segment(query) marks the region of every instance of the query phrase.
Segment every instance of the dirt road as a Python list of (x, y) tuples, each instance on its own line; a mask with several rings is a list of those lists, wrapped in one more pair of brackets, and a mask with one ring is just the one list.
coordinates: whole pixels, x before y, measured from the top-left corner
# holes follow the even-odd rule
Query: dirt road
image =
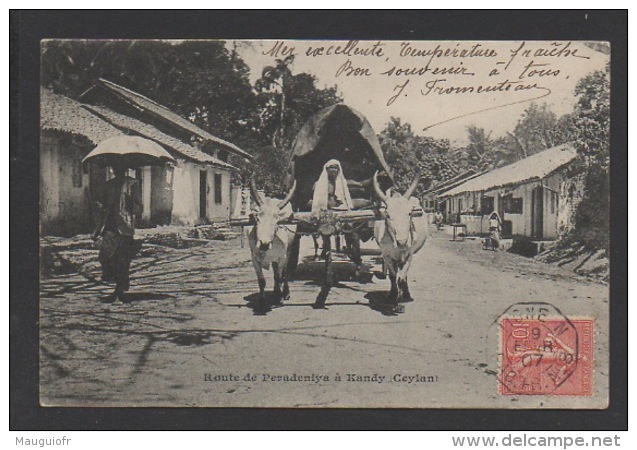
[[(406, 305), (405, 313), (389, 317), (369, 307), (370, 302), (386, 296), (390, 282), (372, 274), (380, 269), (372, 242), (365, 256), (366, 282), (352, 280), (353, 265), (339, 260), (335, 273), (341, 278), (328, 297), (326, 311), (310, 308), (319, 290), (316, 279), (322, 263), (312, 261), (311, 239), (304, 238), (305, 261), (291, 286), (291, 300), (261, 316), (249, 306), (258, 290), (248, 248), (242, 248), (238, 239), (187, 249), (159, 248), (134, 261), (130, 304), (117, 306), (104, 302), (109, 288), (100, 284), (97, 270), (43, 279), (41, 286), (41, 400), (44, 405), (147, 406), (425, 407), (600, 407), (605, 405), (608, 382), (608, 286), (572, 277), (572, 273), (512, 254), (484, 251), (478, 241), (451, 242), (449, 235), (436, 231), (415, 259), (410, 272), (410, 288), (415, 301)], [(498, 390), (498, 328), (493, 322), (511, 305), (518, 302), (549, 302), (569, 318), (586, 317), (595, 319), (593, 397), (499, 395)]]

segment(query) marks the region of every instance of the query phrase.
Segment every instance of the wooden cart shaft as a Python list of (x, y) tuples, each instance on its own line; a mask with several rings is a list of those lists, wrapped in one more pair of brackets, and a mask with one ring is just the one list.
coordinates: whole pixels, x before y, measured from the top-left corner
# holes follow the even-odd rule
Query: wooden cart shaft
[[(375, 209), (373, 210), (343, 211), (331, 211), (330, 218), (331, 221), (343, 223), (350, 223), (363, 222), (373, 220), (380, 220), (384, 219), (384, 209)], [(279, 222), (280, 225), (296, 225), (300, 224), (316, 226), (317, 228), (325, 222), (319, 219), (316, 215), (310, 212), (294, 212), (287, 218)], [(230, 226), (252, 226), (256, 224), (250, 215), (249, 217), (234, 218), (230, 219)], [(421, 217), (424, 211), (420, 208), (416, 208), (411, 213), (412, 217)]]

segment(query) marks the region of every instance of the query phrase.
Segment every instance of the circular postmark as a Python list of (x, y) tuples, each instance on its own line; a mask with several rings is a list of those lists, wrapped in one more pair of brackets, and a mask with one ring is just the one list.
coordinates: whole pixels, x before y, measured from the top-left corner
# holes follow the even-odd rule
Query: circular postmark
[(557, 308), (549, 303), (539, 302), (528, 302), (511, 305), (496, 321), (499, 327), (500, 357), (499, 385), (501, 394), (526, 395), (544, 395), (551, 394), (566, 383), (577, 368), (579, 357), (579, 339), (577, 327)]

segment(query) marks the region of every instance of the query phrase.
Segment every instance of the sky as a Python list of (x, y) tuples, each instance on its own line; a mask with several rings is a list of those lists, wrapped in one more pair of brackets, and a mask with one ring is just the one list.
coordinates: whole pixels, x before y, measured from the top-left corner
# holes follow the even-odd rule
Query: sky
[(604, 52), (591, 49), (582, 42), (557, 41), (359, 41), (287, 41), (234, 41), (237, 50), (251, 70), (251, 82), (261, 77), (263, 67), (275, 64), (276, 59), (295, 54), (292, 73), (308, 72), (316, 76), (318, 87), (336, 86), (345, 103), (364, 114), (378, 133), (393, 116), (411, 124), (417, 134), (449, 139), (455, 143), (466, 142), (466, 126), (475, 125), (493, 132), (492, 137), (502, 136), (513, 129), (530, 102), (546, 103), (558, 116), (572, 111), (575, 102), (574, 89), (579, 79), (596, 70), (603, 70), (610, 59)]

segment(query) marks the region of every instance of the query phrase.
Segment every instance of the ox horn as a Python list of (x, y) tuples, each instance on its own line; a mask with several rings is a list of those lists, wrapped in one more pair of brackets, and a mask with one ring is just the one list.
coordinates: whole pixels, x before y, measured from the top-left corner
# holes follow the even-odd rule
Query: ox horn
[(376, 171), (372, 179), (374, 189), (377, 195), (380, 199), (382, 201), (387, 204), (387, 198), (385, 194), (382, 191), (378, 183), (377, 177), (378, 173), (378, 171)]
[(250, 180), (250, 192), (253, 199), (257, 205), (257, 206), (261, 207), (262, 205), (262, 200), (257, 190), (254, 176), (252, 176)]
[(411, 197), (415, 190), (420, 180), (420, 174), (419, 172), (407, 190), (404, 194), (404, 197), (408, 199)]
[(296, 180), (294, 180), (293, 184), (283, 201), (280, 202), (278, 206), (281, 211), (288, 203), (289, 203), (293, 196), (295, 192), (297, 183), (296, 184)]

